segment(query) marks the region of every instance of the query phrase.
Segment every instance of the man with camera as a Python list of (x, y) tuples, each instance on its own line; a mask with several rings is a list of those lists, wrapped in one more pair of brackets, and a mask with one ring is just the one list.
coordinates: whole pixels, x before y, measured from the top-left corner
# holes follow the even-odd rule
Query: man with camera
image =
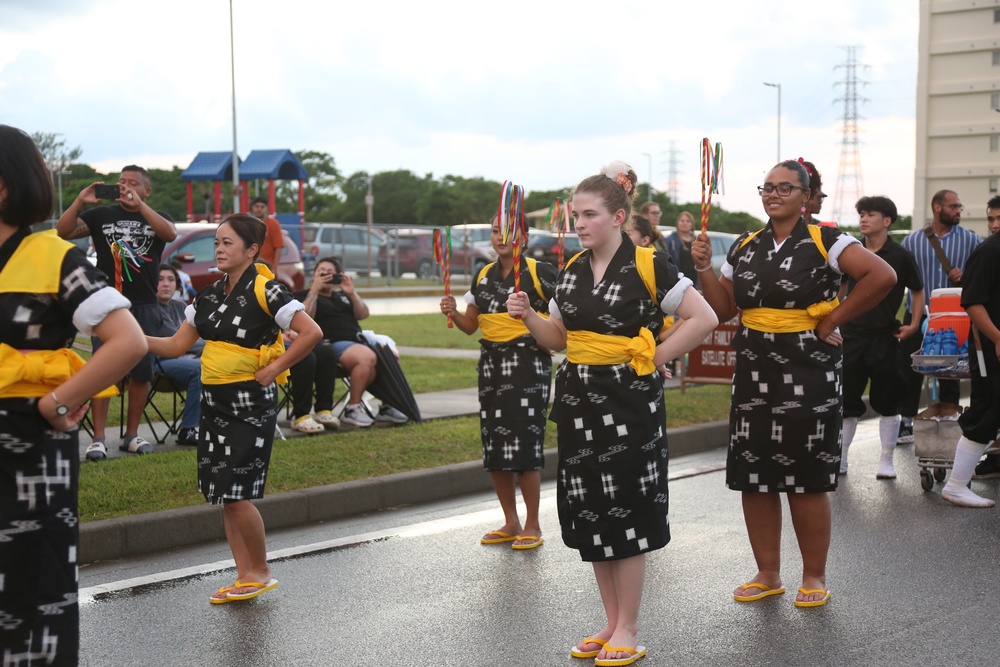
[[(338, 421), (331, 413), (336, 372), (335, 366), (339, 363), (349, 375), (350, 383), (349, 401), (341, 421), (359, 427), (369, 427), (375, 422), (362, 404), (362, 396), (376, 376), (376, 354), (365, 342), (359, 322), (369, 316), (369, 308), (356, 292), (351, 277), (341, 272), (341, 265), (337, 258), (318, 259), (309, 290), (297, 292), (294, 296), (304, 304), (306, 313), (312, 317), (322, 329), (324, 340), (317, 344), (312, 353), (290, 369), (293, 401), (293, 429), (304, 432), (316, 432), (324, 426), (337, 427)], [(407, 422), (407, 417), (384, 403), (378, 416), (379, 421), (398, 423)], [(310, 416), (314, 385), (316, 400), (316, 419)]]
[[(58, 221), (56, 228), (59, 236), (67, 240), (91, 236), (97, 257), (97, 266), (131, 303), (131, 312), (147, 335), (156, 335), (160, 322), (159, 308), (156, 296), (161, 256), (166, 243), (175, 240), (177, 233), (170, 215), (152, 209), (145, 201), (152, 192), (149, 174), (142, 166), (130, 165), (123, 168), (117, 185), (106, 185), (100, 181), (85, 187)], [(152, 445), (138, 435), (138, 428), (149, 392), (153, 371), (152, 355), (148, 354), (129, 372), (127, 413), (125, 436), (120, 446), (120, 450), (140, 454), (152, 452)], [(92, 399), (93, 441), (85, 455), (90, 460), (106, 459), (105, 429), (110, 399)], [(101, 206), (83, 211), (84, 206), (100, 203), (102, 199), (117, 202), (111, 206)], [(95, 351), (100, 344), (98, 338), (92, 340)]]

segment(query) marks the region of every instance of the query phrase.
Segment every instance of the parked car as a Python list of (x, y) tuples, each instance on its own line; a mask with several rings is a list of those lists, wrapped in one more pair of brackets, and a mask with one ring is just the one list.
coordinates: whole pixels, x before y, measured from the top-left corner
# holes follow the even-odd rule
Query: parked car
[[(555, 232), (544, 230), (532, 229), (529, 233), (526, 255), (540, 261), (546, 262), (558, 268), (558, 236)], [(584, 249), (576, 233), (567, 233), (564, 237), (564, 263)]]
[[(161, 261), (168, 263), (175, 258), (180, 260), (183, 270), (190, 275), (193, 287), (198, 290), (217, 281), (222, 275), (216, 266), (215, 251), (215, 234), (218, 226), (214, 224), (200, 223), (177, 223), (177, 237), (165, 247)], [(303, 289), (305, 281), (304, 267), (298, 249), (291, 240), (287, 233), (283, 230), (285, 245), (277, 273), (277, 279), (293, 291)]]
[(313, 260), (333, 256), (340, 258), (343, 271), (366, 275), (369, 270), (369, 241), (371, 250), (371, 262), (375, 265), (378, 252), (385, 239), (384, 231), (378, 229), (368, 230), (366, 225), (350, 223), (308, 223), (304, 230), (305, 251)]
[[(420, 278), (432, 278), (438, 275), (438, 268), (435, 261), (433, 243), (433, 230), (428, 228), (390, 229), (384, 244), (379, 249), (377, 266), (382, 274), (397, 277), (404, 273), (414, 273)], [(453, 233), (450, 267), (453, 274), (466, 274), (471, 270), (473, 275), (496, 258), (496, 252), (473, 243), (467, 243)]]
[[(710, 228), (708, 233), (712, 243), (712, 265), (715, 272), (719, 274), (728, 254), (729, 250), (739, 235), (737, 234), (713, 231)], [(659, 231), (665, 240), (672, 234), (676, 232), (676, 228), (668, 226), (660, 226)], [(700, 228), (694, 234), (700, 233)]]

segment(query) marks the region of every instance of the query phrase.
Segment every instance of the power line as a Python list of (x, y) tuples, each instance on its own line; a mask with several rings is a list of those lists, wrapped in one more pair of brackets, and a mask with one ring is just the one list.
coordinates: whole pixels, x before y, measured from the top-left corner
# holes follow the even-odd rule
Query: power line
[(859, 85), (867, 85), (867, 81), (858, 80), (858, 67), (868, 67), (857, 62), (856, 54), (858, 46), (847, 46), (847, 60), (843, 65), (839, 65), (834, 69), (844, 69), (844, 79), (834, 85), (843, 85), (843, 97), (837, 98), (834, 102), (843, 102), (841, 151), (833, 209), (834, 221), (841, 222), (846, 220), (853, 210), (855, 202), (863, 195), (863, 184), (859, 149), (858, 126), (858, 101), (867, 102), (867, 98), (859, 97), (858, 90)]

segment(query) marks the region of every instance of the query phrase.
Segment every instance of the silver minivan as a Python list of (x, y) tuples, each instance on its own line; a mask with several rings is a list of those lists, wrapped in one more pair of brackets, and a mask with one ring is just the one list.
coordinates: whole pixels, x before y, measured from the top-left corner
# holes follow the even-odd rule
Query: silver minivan
[(377, 229), (368, 230), (365, 224), (343, 223), (307, 223), (304, 232), (304, 245), (306, 253), (314, 260), (325, 257), (339, 257), (342, 264), (342, 270), (366, 276), (369, 270), (369, 239), (370, 241), (372, 271), (376, 270), (376, 260), (379, 248), (385, 240), (384, 231)]

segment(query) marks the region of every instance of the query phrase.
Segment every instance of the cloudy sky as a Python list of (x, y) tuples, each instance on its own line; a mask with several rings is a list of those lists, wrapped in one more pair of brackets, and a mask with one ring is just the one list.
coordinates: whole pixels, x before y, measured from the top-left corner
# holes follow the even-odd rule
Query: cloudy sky
[[(668, 190), (671, 146), (676, 150), (678, 191), (681, 202), (700, 200), (699, 141), (705, 136), (724, 145), (726, 195), (715, 199), (726, 208), (762, 216), (755, 188), (777, 157), (777, 91), (761, 82), (782, 84), (781, 157), (804, 157), (818, 164), (830, 196), (822, 218), (830, 218), (836, 197), (841, 150), (843, 78), (848, 45), (858, 46), (862, 86), (860, 158), (864, 193), (890, 195), (904, 214), (912, 212), (918, 2), (705, 0), (480, 2), (454, 1), (233, 0), (238, 148), (244, 158), (253, 149), (310, 149), (331, 153), (342, 172), (406, 169), (419, 174), (481, 176), (544, 190), (573, 185), (615, 158), (627, 161), (659, 190)], [(197, 152), (232, 149), (229, 1), (0, 0), (0, 121), (26, 130), (61, 133), (69, 146), (83, 146), (82, 161), (109, 172), (131, 162), (162, 168), (186, 167)]]

